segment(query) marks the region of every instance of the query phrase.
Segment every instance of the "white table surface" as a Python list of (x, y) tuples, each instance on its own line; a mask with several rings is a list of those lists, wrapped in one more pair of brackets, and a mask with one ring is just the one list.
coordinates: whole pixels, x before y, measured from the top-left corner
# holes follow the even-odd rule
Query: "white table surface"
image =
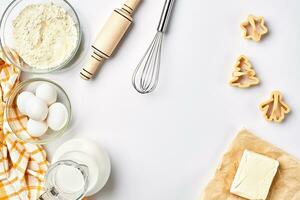
[[(80, 79), (79, 73), (89, 52), (89, 45), (113, 9), (121, 5), (121, 0), (71, 0), (80, 17), (84, 36), (81, 52), (71, 67), (65, 72), (41, 76), (50, 78), (61, 84), (69, 94), (72, 102), (74, 119), (70, 131), (59, 141), (53, 143), (47, 147), (51, 155), (59, 145), (71, 138), (80, 136), (93, 139), (108, 151), (112, 161), (112, 172), (110, 180), (103, 190), (91, 199), (116, 200), (179, 200), (198, 199), (202, 190), (210, 179), (222, 154), (236, 133), (243, 127), (247, 128), (300, 159), (299, 143), (300, 97), (299, 91), (300, 77), (300, 37), (299, 15), (300, 0), (243, 0), (239, 1), (233, 0), (222, 1), (218, 0), (177, 0), (168, 34), (165, 38), (161, 67), (161, 74), (159, 86), (153, 94), (142, 96), (135, 91), (130, 83), (133, 71), (155, 32), (164, 0), (144, 0), (135, 16), (135, 24), (115, 56), (104, 65), (98, 77), (94, 81), (86, 82)], [(260, 86), (245, 90), (229, 87), (228, 82), (236, 59), (241, 53), (248, 56), (262, 82)], [(281, 90), (292, 111), (285, 122), (279, 125), (266, 122), (258, 108), (259, 103), (267, 99), (272, 91), (276, 89)], [(271, 33), (260, 44), (242, 39), (239, 25), (249, 14), (264, 15)], [(0, 8), (2, 12), (10, 0), (0, 0)]]

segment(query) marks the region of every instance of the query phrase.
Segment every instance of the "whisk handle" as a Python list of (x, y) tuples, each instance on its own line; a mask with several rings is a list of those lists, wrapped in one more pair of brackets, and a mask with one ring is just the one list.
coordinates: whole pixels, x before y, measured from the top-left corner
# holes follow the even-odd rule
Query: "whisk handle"
[(165, 32), (167, 28), (168, 24), (171, 14), (171, 13), (175, 0), (166, 0), (165, 2), (161, 16), (157, 30), (157, 31), (161, 32)]

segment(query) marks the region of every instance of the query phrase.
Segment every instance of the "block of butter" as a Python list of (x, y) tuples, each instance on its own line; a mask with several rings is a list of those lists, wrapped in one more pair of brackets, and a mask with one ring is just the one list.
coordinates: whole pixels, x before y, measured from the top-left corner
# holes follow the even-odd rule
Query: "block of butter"
[(268, 194), (273, 180), (276, 174), (279, 165), (278, 161), (268, 157), (251, 151), (245, 150), (244, 152), (237, 171), (234, 178), (233, 182), (231, 186), (230, 192), (241, 197), (252, 200), (263, 200), (267, 199)]

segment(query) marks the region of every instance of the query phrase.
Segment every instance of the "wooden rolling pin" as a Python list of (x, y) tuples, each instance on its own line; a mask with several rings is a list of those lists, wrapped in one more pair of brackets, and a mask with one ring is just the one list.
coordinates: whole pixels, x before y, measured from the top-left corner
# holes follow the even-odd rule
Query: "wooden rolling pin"
[(110, 17), (98, 35), (93, 45), (91, 46), (93, 51), (91, 55), (83, 69), (81, 70), (80, 75), (84, 80), (88, 80), (92, 78), (98, 70), (99, 67), (103, 64), (106, 59), (110, 58), (116, 48), (124, 36), (133, 21), (132, 15), (138, 6), (141, 0), (127, 0), (121, 9), (115, 9)]

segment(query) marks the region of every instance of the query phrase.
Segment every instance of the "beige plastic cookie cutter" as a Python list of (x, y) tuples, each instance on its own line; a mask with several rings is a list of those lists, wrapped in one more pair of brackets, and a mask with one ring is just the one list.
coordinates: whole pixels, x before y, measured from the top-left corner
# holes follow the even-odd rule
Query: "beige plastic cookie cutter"
[(264, 17), (260, 16), (258, 17), (251, 15), (249, 15), (247, 19), (248, 20), (244, 22), (240, 25), (243, 33), (243, 37), (246, 39), (251, 39), (254, 41), (258, 42), (261, 40), (262, 36), (268, 33), (268, 28), (266, 27)]
[(252, 65), (247, 57), (243, 55), (241, 55), (237, 60), (237, 61), (234, 67), (235, 68), (233, 73), (232, 74), (232, 78), (230, 81), (230, 85), (234, 87), (244, 88), (248, 88), (252, 86), (257, 85), (261, 82), (260, 81), (256, 76), (256, 72), (253, 70)]
[(273, 121), (279, 123), (280, 123), (285, 119), (285, 115), (289, 113), (291, 111), (288, 105), (283, 101), (283, 97), (280, 91), (273, 91), (271, 95), (271, 98), (265, 102), (264, 102), (260, 105), (260, 109), (263, 113), (264, 114), (264, 118), (268, 121)]

